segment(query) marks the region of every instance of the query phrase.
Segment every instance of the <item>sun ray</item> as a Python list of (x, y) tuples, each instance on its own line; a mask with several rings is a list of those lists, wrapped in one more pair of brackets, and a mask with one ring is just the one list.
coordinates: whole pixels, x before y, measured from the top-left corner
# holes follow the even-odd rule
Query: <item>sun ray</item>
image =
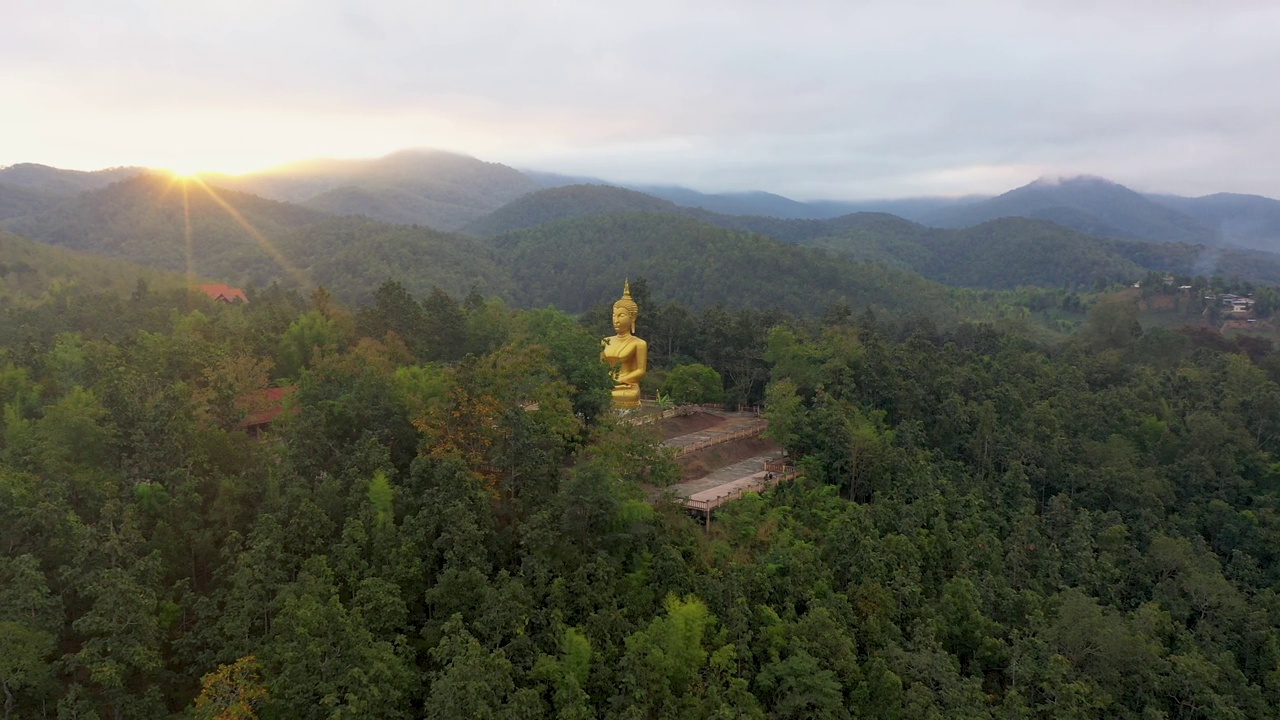
[(309, 284), (305, 274), (291, 266), (288, 261), (261, 232), (245, 219), (241, 213), (228, 202), (220, 196), (197, 176), (192, 176), (191, 180), (197, 184), (248, 233), (299, 288), (304, 288)]
[(182, 186), (182, 194), (186, 259), (187, 286), (193, 287), (195, 283), (195, 269), (193, 245), (193, 236), (189, 200), (189, 184), (184, 182)]
[(175, 185), (181, 186), (185, 191), (187, 186), (190, 182), (198, 180), (197, 173), (193, 172), (182, 172), (169, 169), (167, 170), (155, 170), (154, 174), (168, 174), (168, 182), (161, 194), (162, 198), (168, 195)]

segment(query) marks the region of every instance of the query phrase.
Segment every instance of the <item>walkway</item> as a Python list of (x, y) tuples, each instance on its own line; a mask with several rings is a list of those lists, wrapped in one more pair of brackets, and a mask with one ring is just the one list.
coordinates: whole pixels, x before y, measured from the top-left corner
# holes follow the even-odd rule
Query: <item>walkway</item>
[(755, 456), (713, 471), (704, 477), (675, 484), (671, 488), (677, 496), (684, 498), (691, 498), (709, 490), (731, 485), (740, 480), (764, 474), (764, 464), (766, 460), (777, 458), (781, 455), (781, 450)]
[[(747, 492), (757, 491), (795, 476), (794, 467), (783, 473), (765, 471), (766, 462), (778, 460), (782, 455), (782, 451), (773, 451), (739, 461), (711, 472), (703, 477), (673, 485), (670, 489), (686, 508), (703, 514), (709, 526), (711, 512), (725, 503), (738, 498)], [(710, 428), (669, 439), (664, 444), (675, 449), (678, 456), (723, 443), (759, 435), (768, 425), (767, 420), (750, 413), (715, 412), (727, 418), (725, 422)]]
[(736, 439), (758, 435), (768, 426), (768, 421), (752, 413), (741, 413), (709, 410), (704, 412), (724, 417), (725, 421), (712, 427), (666, 440), (663, 444), (676, 449), (676, 457), (724, 442), (728, 442)]

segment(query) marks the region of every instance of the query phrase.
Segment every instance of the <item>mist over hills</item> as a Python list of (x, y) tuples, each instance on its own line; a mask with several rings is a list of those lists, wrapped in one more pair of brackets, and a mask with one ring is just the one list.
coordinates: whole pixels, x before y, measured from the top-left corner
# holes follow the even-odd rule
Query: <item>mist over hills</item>
[(729, 215), (746, 215), (787, 219), (828, 219), (856, 212), (878, 212), (894, 214), (907, 219), (918, 221), (942, 209), (983, 200), (988, 196), (974, 195), (955, 198), (941, 197), (923, 197), (853, 201), (845, 200), (822, 200), (803, 202), (772, 193), (760, 191), (736, 193), (707, 193), (676, 185), (654, 185), (611, 182), (596, 178), (527, 170), (523, 171), (546, 188), (556, 188), (573, 185), (604, 185), (623, 188), (669, 201), (682, 207)]
[(505, 165), (485, 162), (466, 155), (432, 150), (407, 150), (370, 160), (316, 160), (290, 164), (246, 175), (202, 175), (210, 183), (279, 200), (296, 203), (332, 214), (365, 215), (376, 219), (405, 224), (424, 224), (439, 229), (456, 229), (541, 186), (534, 180)]
[(1169, 195), (1147, 195), (1150, 199), (1191, 217), (1215, 230), (1220, 241), (1224, 243), (1280, 252), (1280, 201), (1262, 196), (1227, 193), (1219, 193), (1206, 196), (1191, 198)]
[(1215, 244), (1218, 240), (1214, 231), (1196, 220), (1116, 183), (1097, 177), (1078, 177), (1061, 180), (1041, 179), (993, 198), (936, 212), (924, 219), (925, 224), (940, 227), (968, 227), (1003, 217), (1028, 217), (1052, 221), (1090, 234), (1167, 242)]

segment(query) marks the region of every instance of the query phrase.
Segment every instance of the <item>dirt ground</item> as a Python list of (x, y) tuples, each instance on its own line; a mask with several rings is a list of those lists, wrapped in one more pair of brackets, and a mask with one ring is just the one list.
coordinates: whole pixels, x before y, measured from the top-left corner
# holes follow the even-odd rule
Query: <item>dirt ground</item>
[(687, 416), (678, 416), (661, 420), (654, 424), (662, 440), (667, 440), (672, 438), (710, 428), (725, 422), (724, 417), (704, 412), (698, 412)]
[(712, 446), (681, 457), (677, 461), (682, 467), (681, 482), (692, 480), (703, 477), (712, 471), (751, 457), (780, 449), (776, 443), (759, 437), (753, 437), (733, 441)]

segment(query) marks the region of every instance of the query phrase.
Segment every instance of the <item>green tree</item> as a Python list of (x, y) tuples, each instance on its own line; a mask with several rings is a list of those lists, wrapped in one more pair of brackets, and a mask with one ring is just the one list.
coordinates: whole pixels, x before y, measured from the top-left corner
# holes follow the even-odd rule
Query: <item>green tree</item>
[(701, 364), (679, 365), (670, 371), (662, 388), (662, 393), (669, 395), (676, 403), (719, 403), (723, 398), (723, 382), (719, 374), (713, 369)]

